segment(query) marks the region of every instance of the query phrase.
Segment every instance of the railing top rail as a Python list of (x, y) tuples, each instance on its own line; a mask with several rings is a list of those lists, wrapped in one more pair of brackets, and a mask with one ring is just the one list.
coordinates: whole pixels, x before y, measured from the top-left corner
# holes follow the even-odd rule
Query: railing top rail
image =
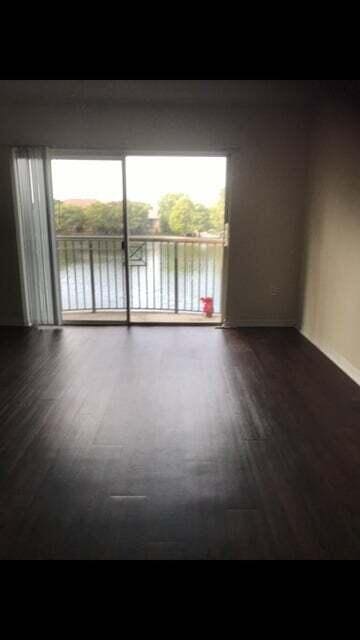
[[(198, 243), (211, 244), (223, 244), (224, 240), (221, 238), (189, 237), (185, 236), (164, 236), (134, 235), (129, 236), (129, 242), (136, 241), (166, 242), (177, 243), (193, 243), (200, 244)], [(75, 235), (58, 235), (55, 237), (59, 240), (112, 240), (116, 239), (123, 240), (125, 236), (121, 235), (86, 235), (79, 234)]]

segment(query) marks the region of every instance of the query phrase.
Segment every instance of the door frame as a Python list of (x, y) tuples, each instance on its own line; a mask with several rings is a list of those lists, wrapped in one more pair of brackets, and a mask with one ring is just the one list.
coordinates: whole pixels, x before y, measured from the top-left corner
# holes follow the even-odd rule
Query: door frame
[[(94, 148), (88, 149), (56, 147), (45, 147), (45, 165), (46, 187), (48, 201), (50, 244), (53, 267), (55, 275), (53, 291), (59, 324), (66, 325), (84, 325), (91, 326), (95, 325), (144, 326), (223, 326), (226, 317), (225, 312), (227, 303), (229, 256), (230, 234), (230, 222), (231, 164), (232, 152), (227, 150), (176, 151), (162, 150), (114, 149)], [(221, 283), (221, 297), (220, 308), (221, 322), (206, 323), (200, 322), (173, 323), (169, 322), (138, 322), (131, 320), (130, 295), (129, 248), (129, 235), (127, 209), (126, 158), (131, 156), (194, 157), (225, 157), (226, 163), (224, 222), (224, 232), (225, 238), (223, 249)], [(60, 278), (57, 256), (56, 239), (54, 216), (51, 163), (51, 159), (114, 160), (121, 160), (122, 164), (123, 212), (126, 295), (127, 303), (125, 321), (96, 320), (88, 321), (81, 320), (69, 322), (64, 321), (62, 316)]]

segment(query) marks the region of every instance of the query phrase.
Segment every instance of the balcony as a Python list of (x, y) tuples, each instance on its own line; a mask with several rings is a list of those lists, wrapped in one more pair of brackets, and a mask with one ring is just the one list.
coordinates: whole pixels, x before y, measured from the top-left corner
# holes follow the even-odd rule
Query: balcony
[[(131, 319), (136, 322), (221, 323), (221, 287), (223, 248), (223, 240), (219, 238), (164, 236), (140, 236), (131, 236), (129, 243), (129, 275)], [(63, 318), (65, 322), (117, 322), (126, 320), (126, 278), (124, 240), (120, 235), (113, 236), (57, 235), (57, 245)], [(212, 297), (214, 312), (211, 318), (202, 313), (201, 297)]]

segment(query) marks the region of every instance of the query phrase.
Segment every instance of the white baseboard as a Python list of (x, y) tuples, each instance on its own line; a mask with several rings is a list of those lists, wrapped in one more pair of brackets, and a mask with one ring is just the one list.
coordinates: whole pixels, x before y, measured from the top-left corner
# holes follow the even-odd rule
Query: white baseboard
[(223, 324), (224, 328), (235, 328), (258, 327), (296, 327), (296, 319), (277, 319), (271, 318), (267, 319), (261, 318), (256, 319), (252, 318), (242, 318), (234, 321), (225, 320)]
[(331, 360), (335, 364), (346, 374), (360, 386), (360, 370), (353, 365), (344, 357), (327, 345), (316, 340), (315, 340), (304, 331), (300, 328), (298, 328), (299, 332)]

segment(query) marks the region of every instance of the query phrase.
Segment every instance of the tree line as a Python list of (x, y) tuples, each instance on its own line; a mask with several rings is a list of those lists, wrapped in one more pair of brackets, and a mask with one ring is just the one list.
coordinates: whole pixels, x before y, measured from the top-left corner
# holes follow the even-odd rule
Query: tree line
[[(158, 223), (154, 227), (154, 221), (149, 218), (152, 207), (147, 203), (131, 201), (127, 201), (127, 211), (129, 231), (134, 235), (139, 235), (149, 233), (157, 233), (165, 235), (197, 235), (202, 232), (218, 234), (222, 232), (224, 220), (224, 188), (220, 193), (216, 204), (209, 208), (199, 203), (194, 203), (186, 194), (178, 193), (170, 193), (163, 196), (158, 204)], [(105, 203), (97, 201), (86, 206), (67, 204), (59, 200), (54, 200), (55, 223), (57, 234), (92, 234), (115, 235), (121, 233), (122, 207), (122, 202), (111, 202)]]

